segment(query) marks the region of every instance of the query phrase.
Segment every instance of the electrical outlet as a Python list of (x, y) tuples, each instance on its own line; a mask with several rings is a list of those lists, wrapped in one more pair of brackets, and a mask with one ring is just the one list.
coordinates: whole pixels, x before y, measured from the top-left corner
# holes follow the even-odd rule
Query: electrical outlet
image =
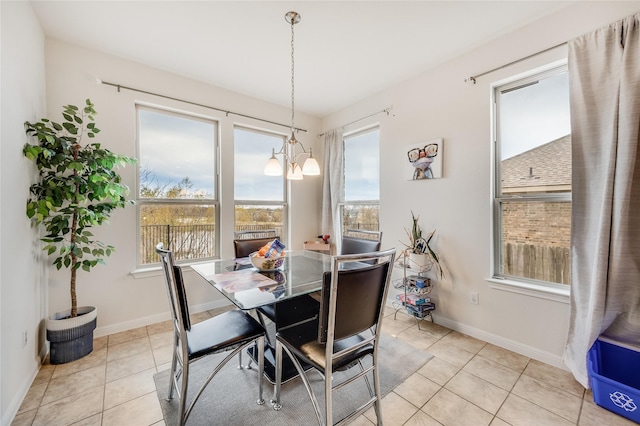
[(477, 292), (471, 292), (470, 295), (469, 301), (471, 304), (478, 305), (479, 303), (479, 296)]
[(27, 345), (28, 339), (28, 335), (27, 331), (23, 331), (22, 336), (22, 346), (24, 349)]

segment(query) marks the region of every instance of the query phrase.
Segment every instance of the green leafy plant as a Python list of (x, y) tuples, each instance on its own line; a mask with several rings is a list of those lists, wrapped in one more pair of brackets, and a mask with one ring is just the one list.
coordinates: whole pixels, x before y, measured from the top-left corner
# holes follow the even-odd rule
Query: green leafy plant
[(121, 182), (121, 176), (116, 172), (119, 167), (135, 163), (135, 158), (115, 154), (96, 143), (82, 144), (83, 136), (92, 139), (101, 131), (95, 126), (94, 117), (96, 113), (93, 103), (87, 98), (85, 106), (81, 109), (73, 105), (64, 106), (62, 116), (64, 121), (60, 124), (45, 118), (35, 123), (25, 122), (26, 133), (38, 142), (24, 145), (23, 155), (36, 164), (39, 176), (38, 182), (30, 186), (30, 195), (26, 207), (26, 214), (36, 225), (45, 227), (45, 236), (40, 239), (46, 243), (42, 249), (50, 256), (56, 256), (52, 262), (58, 269), (69, 268), (71, 273), (70, 280), (71, 317), (77, 316), (76, 273), (79, 268), (89, 271), (98, 264), (104, 264), (103, 258), (111, 255), (115, 248), (97, 240), (89, 229), (107, 222), (113, 210), (134, 202), (125, 199), (129, 191), (128, 187)]
[(427, 255), (430, 259), (433, 266), (435, 266), (437, 275), (442, 279), (444, 277), (444, 273), (440, 263), (440, 259), (436, 251), (431, 246), (432, 240), (436, 231), (434, 230), (425, 238), (423, 237), (423, 233), (419, 223), (419, 216), (416, 216), (411, 210), (412, 220), (412, 226), (410, 231), (406, 227), (405, 230), (410, 243), (402, 243), (405, 245), (407, 253), (420, 254)]

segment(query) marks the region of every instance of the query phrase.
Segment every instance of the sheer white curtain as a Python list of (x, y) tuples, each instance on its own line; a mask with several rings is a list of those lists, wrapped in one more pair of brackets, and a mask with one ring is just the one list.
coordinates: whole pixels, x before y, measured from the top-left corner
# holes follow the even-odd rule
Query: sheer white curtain
[(563, 359), (579, 382), (588, 387), (586, 356), (590, 347), (601, 333), (621, 341), (640, 344), (640, 153), (638, 149), (640, 125), (640, 13), (573, 40), (569, 44), (569, 62), (573, 158), (572, 209), (572, 269), (570, 330)]
[(344, 182), (343, 163), (344, 162), (342, 134), (342, 129), (334, 129), (326, 132), (324, 138), (324, 161), (323, 184), (322, 225), (322, 233), (331, 235), (334, 241), (339, 241), (340, 228), (339, 217), (339, 203)]

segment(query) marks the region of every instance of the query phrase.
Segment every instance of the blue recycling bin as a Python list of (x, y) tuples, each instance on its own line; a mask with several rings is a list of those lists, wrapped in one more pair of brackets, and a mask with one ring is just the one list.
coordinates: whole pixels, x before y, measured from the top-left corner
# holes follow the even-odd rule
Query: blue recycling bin
[(588, 371), (590, 383), (593, 391), (594, 401), (597, 405), (640, 424), (640, 351), (618, 345), (611, 342), (598, 339), (588, 352)]

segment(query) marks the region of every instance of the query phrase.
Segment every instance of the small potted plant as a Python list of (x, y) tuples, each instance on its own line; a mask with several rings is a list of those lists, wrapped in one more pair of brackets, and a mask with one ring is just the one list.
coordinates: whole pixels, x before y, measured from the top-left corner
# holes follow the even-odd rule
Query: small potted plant
[(53, 262), (57, 269), (64, 267), (70, 269), (70, 289), (71, 305), (70, 310), (55, 314), (46, 322), (47, 338), (50, 342), (50, 363), (57, 364), (72, 361), (90, 353), (93, 348), (93, 331), (96, 326), (96, 308), (90, 306), (78, 307), (76, 295), (76, 273), (78, 269), (89, 271), (98, 264), (104, 264), (103, 258), (114, 252), (114, 247), (96, 240), (90, 229), (107, 222), (113, 210), (132, 202), (124, 199), (130, 189), (121, 182), (121, 177), (115, 170), (121, 166), (134, 163), (135, 159), (113, 153), (95, 142), (82, 145), (84, 136), (92, 140), (99, 131), (94, 122), (95, 108), (88, 98), (85, 106), (81, 109), (73, 105), (63, 106), (63, 124), (44, 118), (35, 123), (25, 122), (26, 135), (34, 137), (37, 143), (24, 145), (23, 155), (37, 165), (38, 181), (30, 186), (30, 195), (26, 207), (26, 214), (38, 226), (42, 226), (46, 234), (41, 239), (44, 243), (43, 250), (54, 257)]
[(404, 228), (410, 243), (402, 243), (406, 246), (405, 253), (405, 257), (408, 253), (409, 261), (409, 266), (414, 268), (421, 272), (425, 272), (435, 267), (435, 271), (437, 276), (442, 279), (444, 275), (440, 262), (438, 254), (431, 248), (431, 243), (436, 231), (434, 230), (425, 238), (419, 223), (419, 216), (414, 215), (412, 211), (412, 225), (411, 230)]

